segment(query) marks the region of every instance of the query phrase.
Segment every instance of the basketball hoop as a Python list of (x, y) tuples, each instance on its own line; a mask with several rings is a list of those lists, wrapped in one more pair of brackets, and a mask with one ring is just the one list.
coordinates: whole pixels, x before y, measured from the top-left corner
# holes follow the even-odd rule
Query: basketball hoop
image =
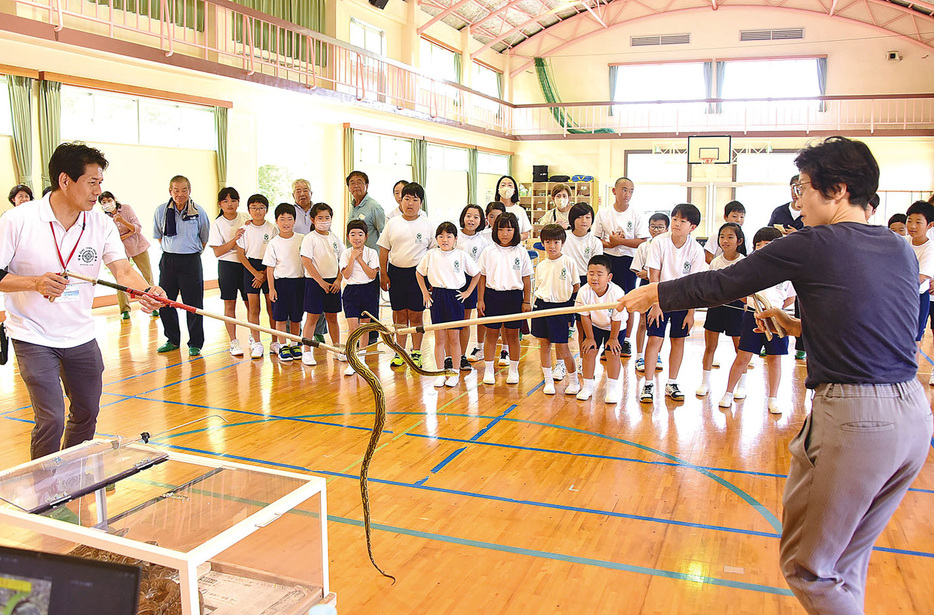
[(707, 165), (713, 164), (715, 162), (716, 158), (712, 157), (701, 157), (701, 160), (702, 164)]

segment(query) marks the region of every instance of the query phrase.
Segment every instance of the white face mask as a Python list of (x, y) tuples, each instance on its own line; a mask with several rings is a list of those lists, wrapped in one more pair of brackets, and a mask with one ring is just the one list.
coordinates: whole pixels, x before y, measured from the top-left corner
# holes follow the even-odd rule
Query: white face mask
[(116, 210), (116, 202), (109, 201), (101, 204), (104, 212), (109, 213), (114, 213)]
[(557, 197), (554, 199), (556, 207), (563, 209), (567, 207), (569, 203), (569, 197)]
[(325, 222), (315, 222), (314, 226), (316, 230), (320, 232), (325, 233), (329, 232), (331, 225), (331, 221), (329, 220)]
[(510, 200), (514, 193), (514, 188), (508, 185), (500, 186), (499, 193), (502, 199)]

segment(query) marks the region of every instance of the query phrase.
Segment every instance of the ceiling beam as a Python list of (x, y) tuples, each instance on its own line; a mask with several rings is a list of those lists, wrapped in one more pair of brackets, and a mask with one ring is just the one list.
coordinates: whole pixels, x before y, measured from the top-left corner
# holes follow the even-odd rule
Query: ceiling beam
[(430, 27), (444, 18), (453, 13), (459, 8), (476, 0), (460, 0), (452, 4), (436, 15), (422, 26), (417, 29), (417, 33), (420, 35)]

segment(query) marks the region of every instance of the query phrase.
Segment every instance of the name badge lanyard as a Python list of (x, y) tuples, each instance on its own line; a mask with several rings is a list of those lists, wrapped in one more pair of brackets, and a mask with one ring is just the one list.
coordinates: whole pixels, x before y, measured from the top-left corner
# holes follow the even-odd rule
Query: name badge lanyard
[(64, 260), (57, 240), (53, 222), (50, 221), (50, 227), (53, 237), (53, 242), (55, 245), (58, 258), (61, 265), (63, 274), (67, 271), (67, 267), (76, 252), (84, 233), (86, 226), (86, 213), (84, 213), (82, 221), (82, 228), (75, 245), (73, 249), (69, 255), (67, 260)]

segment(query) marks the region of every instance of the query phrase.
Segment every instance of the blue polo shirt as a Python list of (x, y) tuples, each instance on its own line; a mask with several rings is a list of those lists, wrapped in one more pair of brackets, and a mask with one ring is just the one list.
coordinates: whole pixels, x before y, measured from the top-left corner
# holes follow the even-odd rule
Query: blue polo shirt
[[(157, 207), (154, 216), (154, 232), (153, 237), (161, 241), (161, 248), (163, 253), (180, 254), (200, 254), (209, 237), (210, 221), (204, 209), (191, 201), (198, 214), (189, 217), (181, 215), (174, 206), (174, 201), (171, 200)], [(176, 235), (168, 236), (164, 235), (167, 207), (175, 208), (176, 224)]]
[(384, 228), (386, 220), (384, 211), (378, 202), (367, 193), (359, 204), (354, 205), (348, 215), (348, 221), (356, 219), (362, 220), (366, 223), (368, 231), (366, 246), (378, 251), (377, 243)]

